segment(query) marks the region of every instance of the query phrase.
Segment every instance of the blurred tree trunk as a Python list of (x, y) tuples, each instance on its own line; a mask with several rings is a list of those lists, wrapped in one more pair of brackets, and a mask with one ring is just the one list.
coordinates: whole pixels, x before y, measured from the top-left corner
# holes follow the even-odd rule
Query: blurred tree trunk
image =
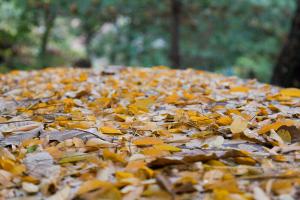
[[(89, 68), (92, 67), (92, 41), (96, 33), (96, 32), (90, 24), (89, 22), (83, 22), (83, 30), (85, 37), (85, 50), (86, 56), (83, 58), (79, 58), (81, 59), (74, 61), (77, 62), (84, 61), (86, 64), (87, 66), (85, 67)], [(88, 66), (87, 64), (88, 62), (89, 64)]]
[(283, 47), (279, 56), (273, 72), (272, 81), (271, 79), (272, 84), (279, 85), (285, 87), (300, 87), (300, 55), (299, 57), (300, 49), (300, 0), (297, 0), (297, 7), (292, 23), (289, 35)]
[(92, 53), (91, 47), (91, 43), (95, 34), (93, 30), (90, 29), (90, 27), (86, 26), (85, 30), (84, 28), (85, 36), (86, 36), (85, 39), (85, 48), (86, 54), (88, 59), (90, 59), (90, 57)]
[(51, 12), (51, 8), (47, 7), (45, 9), (44, 16), (44, 20), (45, 30), (42, 36), (41, 40), (41, 44), (39, 52), (39, 57), (41, 66), (43, 67), (47, 64), (45, 60), (46, 58), (46, 54), (49, 38), (52, 28), (53, 28), (56, 16), (56, 14), (55, 12)]
[(171, 63), (172, 67), (180, 68), (181, 67), (180, 51), (180, 24), (181, 6), (182, 6), (180, 0), (171, 0), (171, 31), (170, 29), (171, 35), (170, 55)]

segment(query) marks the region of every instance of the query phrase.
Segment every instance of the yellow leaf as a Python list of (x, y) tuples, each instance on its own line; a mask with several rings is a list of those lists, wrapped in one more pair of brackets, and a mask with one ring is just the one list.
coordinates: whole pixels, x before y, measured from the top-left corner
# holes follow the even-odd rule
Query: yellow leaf
[(117, 135), (123, 134), (120, 130), (112, 128), (113, 127), (104, 126), (100, 128), (100, 131), (105, 134), (119, 134)]
[(279, 195), (280, 194), (289, 194), (293, 188), (294, 181), (292, 180), (275, 180), (272, 184), (272, 190), (275, 194)]
[(183, 131), (183, 129), (181, 128), (174, 128), (167, 130), (171, 133), (182, 133)]
[(280, 94), (287, 96), (294, 97), (300, 97), (300, 89), (294, 88), (288, 88), (280, 90)]
[(15, 166), (15, 162), (14, 161), (3, 156), (1, 156), (0, 159), (0, 164), (1, 168), (5, 170), (9, 170), (13, 168)]
[(125, 154), (120, 154), (120, 153), (118, 154), (111, 151), (107, 149), (104, 149), (103, 152), (103, 156), (106, 160), (107, 159), (117, 162), (125, 163), (126, 161), (124, 155)]
[(96, 189), (103, 188), (109, 188), (114, 186), (110, 183), (102, 181), (96, 179), (94, 180), (89, 180), (85, 182), (82, 184), (81, 185), (77, 191), (77, 195), (80, 195), (91, 191)]
[(213, 122), (213, 120), (206, 116), (202, 116), (204, 115), (200, 116), (191, 116), (190, 119), (191, 121), (195, 122), (199, 125), (205, 125), (209, 124)]
[(131, 173), (127, 172), (117, 171), (115, 174), (116, 178), (118, 179), (122, 179), (131, 178), (135, 176)]
[(171, 145), (165, 144), (157, 144), (159, 145), (154, 145), (154, 148), (164, 151), (175, 152), (179, 152), (182, 150), (179, 148)]
[(128, 106), (128, 109), (129, 113), (134, 114), (138, 114), (140, 111), (136, 105), (132, 104)]
[(260, 134), (264, 134), (268, 132), (272, 129), (275, 131), (279, 128), (284, 125), (289, 126), (291, 126), (295, 124), (294, 121), (290, 120), (281, 120), (274, 123), (270, 124), (269, 124), (262, 126), (260, 130), (257, 132)]
[(231, 117), (227, 116), (222, 116), (217, 120), (217, 124), (223, 126), (229, 125), (233, 122), (232, 121)]
[(125, 122), (127, 117), (126, 115), (118, 114), (115, 115), (115, 120), (121, 122)]
[(25, 166), (23, 164), (19, 164), (15, 163), (16, 162), (4, 156), (0, 156), (0, 166), (1, 168), (10, 172), (14, 174), (14, 175), (18, 175), (22, 174), (25, 170)]
[(230, 129), (232, 133), (240, 133), (244, 131), (247, 127), (248, 123), (248, 121), (247, 121), (243, 118), (239, 116), (237, 116), (237, 118), (236, 116), (230, 126)]
[(134, 144), (138, 146), (143, 146), (152, 145), (161, 144), (164, 142), (160, 139), (155, 137), (143, 137), (139, 138), (133, 141), (133, 145)]
[(230, 92), (241, 92), (245, 93), (249, 91), (249, 88), (242, 86), (236, 86), (238, 87), (234, 87), (230, 88)]
[(153, 177), (154, 173), (154, 171), (148, 167), (146, 166), (142, 167), (138, 170), (144, 172), (145, 175), (147, 175), (147, 177), (150, 177), (148, 178)]
[(130, 171), (134, 171), (138, 169), (146, 166), (145, 162), (142, 160), (135, 160), (128, 162), (128, 163), (126, 167), (126, 170)]
[(21, 164), (17, 164), (19, 165), (13, 165), (15, 166), (11, 169), (7, 171), (9, 171), (15, 175), (19, 175), (23, 174), (23, 171), (24, 173), (26, 169), (25, 165)]
[(57, 159), (62, 157), (64, 153), (65, 152), (61, 151), (58, 147), (57, 149), (57, 146), (53, 146), (45, 148), (45, 152), (46, 150), (52, 157)]
[(164, 156), (168, 154), (168, 153), (169, 152), (165, 151), (151, 147), (149, 148), (144, 148), (142, 152), (144, 155), (149, 156), (156, 157), (160, 156)]
[(73, 99), (69, 98), (65, 98), (67, 99), (63, 99), (62, 102), (67, 106), (73, 106), (75, 104)]
[(213, 199), (216, 200), (225, 200), (229, 199), (229, 194), (230, 194), (227, 190), (221, 189), (214, 189), (213, 192)]
[(21, 144), (22, 144), (22, 146), (26, 148), (30, 146), (42, 144), (44, 142), (42, 140), (35, 138), (33, 139), (27, 139), (23, 140)]
[(246, 165), (254, 165), (256, 164), (256, 160), (255, 160), (250, 157), (236, 157), (235, 160), (236, 163)]
[(79, 80), (77, 81), (83, 82), (87, 80), (88, 76), (88, 74), (86, 73), (81, 73), (79, 77)]
[(178, 99), (179, 101), (179, 96), (177, 94), (173, 94), (171, 95), (166, 97), (165, 100), (166, 103), (173, 104), (177, 103)]
[(139, 109), (144, 110), (148, 110), (148, 107), (152, 105), (154, 103), (154, 99), (152, 98), (149, 98), (145, 99), (139, 99), (135, 101), (135, 104)]
[(273, 155), (272, 158), (273, 159), (278, 162), (287, 162), (288, 161), (286, 157), (283, 155)]
[(61, 164), (65, 163), (76, 162), (86, 160), (92, 157), (92, 155), (79, 153), (70, 153), (70, 154), (63, 157), (59, 162)]
[(116, 114), (125, 114), (127, 111), (125, 107), (119, 106), (115, 108), (114, 111)]
[(101, 107), (107, 107), (109, 104), (111, 100), (110, 98), (104, 97), (100, 97), (102, 98), (98, 98), (96, 101), (98, 105), (101, 105)]
[[(91, 127), (92, 125), (91, 123), (83, 121), (74, 122), (70, 121), (71, 122), (67, 122), (67, 123), (63, 125), (66, 127), (70, 129), (87, 129)], [(61, 123), (60, 124), (61, 126)]]
[(185, 91), (186, 92), (183, 92), (184, 99), (185, 98), (189, 100), (192, 100), (196, 98), (196, 97), (194, 94), (190, 93), (189, 93)]
[(140, 112), (146, 112), (150, 111), (147, 109), (156, 101), (152, 98), (149, 98), (145, 99), (138, 99), (134, 101), (136, 102), (128, 106), (130, 112), (134, 114), (138, 114)]
[(206, 163), (207, 164), (213, 166), (222, 166), (220, 167), (224, 166), (222, 167), (226, 166), (224, 163), (218, 160), (211, 160)]

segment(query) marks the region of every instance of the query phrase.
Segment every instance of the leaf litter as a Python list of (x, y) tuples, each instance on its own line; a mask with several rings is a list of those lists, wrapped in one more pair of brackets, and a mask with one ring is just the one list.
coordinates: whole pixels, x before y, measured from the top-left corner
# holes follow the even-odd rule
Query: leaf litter
[(52, 68), (36, 71), (15, 71), (0, 75), (0, 83), (5, 86), (0, 89), (0, 199), (36, 198), (41, 199), (167, 199), (235, 199), (239, 200), (262, 199), (295, 199), (299, 198), (300, 170), (299, 162), (300, 158), (300, 90), (295, 88), (280, 88), (250, 80), (244, 80), (190, 69), (184, 70), (173, 70), (163, 66), (150, 68), (140, 68), (110, 67), (102, 71), (84, 69), (60, 68)]

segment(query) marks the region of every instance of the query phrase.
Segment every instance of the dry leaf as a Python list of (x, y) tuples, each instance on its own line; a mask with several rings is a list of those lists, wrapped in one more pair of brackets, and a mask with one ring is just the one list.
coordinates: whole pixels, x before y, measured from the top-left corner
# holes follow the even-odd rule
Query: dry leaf
[(112, 187), (112, 184), (111, 184), (107, 182), (102, 181), (95, 179), (93, 180), (89, 180), (85, 182), (82, 184), (81, 185), (77, 191), (77, 195), (81, 195), (85, 193), (89, 192), (93, 190), (101, 188), (105, 188)]
[(288, 88), (280, 90), (280, 94), (293, 97), (300, 97), (300, 89), (294, 88)]
[(260, 133), (258, 134), (264, 134), (268, 132), (273, 129), (275, 131), (281, 127), (282, 126), (292, 126), (296, 123), (294, 121), (290, 120), (281, 120), (274, 122), (275, 123), (265, 125), (262, 127), (261, 128), (258, 132)]
[(161, 139), (154, 137), (143, 137), (133, 140), (133, 144), (137, 145), (138, 146), (145, 146), (152, 145), (163, 144), (163, 141)]
[(277, 131), (277, 133), (285, 143), (291, 143), (292, 139), (291, 134), (290, 135), (289, 131), (282, 129), (281, 129)]
[(105, 134), (114, 134), (119, 135), (124, 134), (119, 130), (111, 127), (103, 126), (104, 127), (100, 127), (100, 131)]
[(239, 116), (235, 116), (237, 117), (234, 117), (233, 121), (230, 126), (230, 129), (232, 133), (240, 133), (244, 131), (247, 127), (248, 123), (248, 121), (241, 117)]

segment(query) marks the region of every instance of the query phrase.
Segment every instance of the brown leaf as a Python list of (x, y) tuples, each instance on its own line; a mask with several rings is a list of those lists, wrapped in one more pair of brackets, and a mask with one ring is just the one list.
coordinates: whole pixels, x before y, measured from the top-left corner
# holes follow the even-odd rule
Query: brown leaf
[(156, 169), (171, 165), (176, 165), (183, 164), (185, 163), (181, 160), (169, 158), (165, 158), (161, 157), (160, 158), (156, 158), (156, 159), (147, 164), (148, 167), (152, 169)]
[(291, 137), (291, 141), (292, 143), (299, 142), (300, 142), (300, 129), (295, 126), (281, 126), (278, 130), (278, 131), (283, 130), (288, 131)]

